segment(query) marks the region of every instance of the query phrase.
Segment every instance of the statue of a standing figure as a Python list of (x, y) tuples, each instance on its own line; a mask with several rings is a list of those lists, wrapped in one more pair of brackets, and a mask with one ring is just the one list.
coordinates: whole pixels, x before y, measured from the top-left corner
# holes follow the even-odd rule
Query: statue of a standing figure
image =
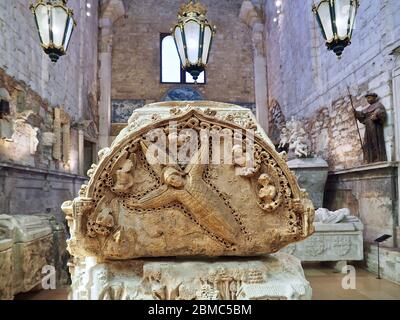
[(379, 101), (378, 95), (374, 93), (370, 93), (365, 96), (370, 106), (361, 111), (355, 111), (355, 116), (361, 123), (365, 125), (365, 136), (363, 148), (364, 154), (364, 161), (368, 163), (387, 161), (387, 157), (384, 136), (384, 125), (387, 115), (385, 107)]

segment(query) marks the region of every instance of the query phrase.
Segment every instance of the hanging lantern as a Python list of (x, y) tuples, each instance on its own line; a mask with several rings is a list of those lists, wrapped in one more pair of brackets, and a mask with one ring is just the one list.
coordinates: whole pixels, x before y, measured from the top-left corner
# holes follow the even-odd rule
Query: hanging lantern
[(190, 73), (194, 80), (196, 81), (201, 73), (204, 71), (208, 62), (213, 38), (214, 37), (216, 28), (211, 25), (206, 18), (207, 9), (202, 4), (197, 1), (190, 1), (189, 3), (182, 5), (178, 14), (178, 24), (171, 30), (174, 38), (183, 69)]
[(356, 15), (359, 5), (359, 0), (322, 0), (319, 4), (313, 6), (313, 11), (320, 27), (324, 38), (325, 38), (328, 49), (334, 51), (339, 58), (340, 58), (345, 48), (346, 47), (351, 44), (352, 35), (354, 28)]
[(58, 61), (59, 57), (65, 55), (70, 42), (72, 33), (76, 24), (73, 15), (73, 11), (66, 6), (68, 0), (41, 0), (35, 5), (31, 5), (31, 9), (34, 15), (39, 34), (40, 41), (45, 53), (49, 55), (51, 61), (56, 62)]

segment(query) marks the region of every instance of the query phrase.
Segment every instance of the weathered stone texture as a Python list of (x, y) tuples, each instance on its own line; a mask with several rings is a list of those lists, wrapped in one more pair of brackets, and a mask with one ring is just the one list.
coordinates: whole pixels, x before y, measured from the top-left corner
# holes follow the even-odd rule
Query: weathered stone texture
[(22, 166), (10, 165), (0, 165), (0, 213), (4, 213), (12, 215), (25, 214), (50, 213), (56, 216), (58, 221), (62, 223), (65, 221), (60, 208), (60, 203), (72, 197), (79, 189), (84, 180), (83, 178), (68, 174), (50, 170), (36, 169), (28, 169)]
[(310, 300), (312, 295), (312, 289), (304, 274), (300, 261), (294, 257), (283, 253), (263, 257), (244, 259), (196, 259), (134, 260), (122, 262), (111, 262), (97, 263), (89, 258), (79, 261), (71, 268), (72, 275), (75, 280), (72, 285), (70, 299), (75, 300)]
[[(167, 102), (148, 105), (135, 111), (126, 127), (115, 140), (110, 149), (106, 149), (98, 165), (93, 165), (88, 185), (83, 186), (79, 197), (62, 205), (70, 227), (69, 251), (74, 257), (93, 256), (111, 260), (126, 260), (143, 257), (195, 256), (250, 256), (274, 253), (288, 244), (306, 238), (313, 233), (314, 208), (307, 194), (299, 188), (294, 175), (289, 169), (249, 110), (238, 106), (212, 102), (194, 102)], [(168, 150), (159, 145), (156, 150), (159, 155), (168, 154), (169, 165), (153, 155), (155, 145), (146, 138), (167, 131)], [(249, 134), (239, 129), (252, 127), (256, 130), (255, 134)], [(175, 133), (169, 125), (176, 121), (178, 129)], [(234, 156), (230, 162), (221, 152)], [(186, 153), (190, 158), (183, 162), (182, 155)], [(189, 129), (193, 134), (193, 139), (186, 136)], [(200, 146), (191, 150), (186, 149), (190, 145)], [(194, 139), (203, 134), (201, 143)], [(210, 134), (204, 128), (213, 128)], [(215, 134), (221, 134), (221, 138), (215, 139)], [(254, 156), (254, 165), (248, 159)], [(174, 142), (175, 137), (179, 137), (179, 142)]]
[[(397, 250), (389, 249), (384, 247), (380, 247), (380, 274), (382, 278), (390, 280), (400, 284), (400, 252)], [(370, 244), (365, 247), (366, 262), (367, 268), (370, 271), (377, 274), (378, 272), (378, 252), (377, 245)]]
[[(145, 99), (148, 103), (160, 101), (166, 92), (177, 85), (160, 84), (160, 33), (168, 33), (177, 19), (176, 15), (180, 5), (183, 1), (143, 1), (134, 0), (127, 2), (127, 19), (122, 18), (115, 23), (113, 45), (113, 60), (112, 99)], [(217, 26), (217, 30), (207, 71), (207, 84), (196, 86), (204, 95), (207, 100), (229, 102), (255, 102), (254, 91), (254, 76), (251, 31), (244, 23), (239, 20), (239, 14), (242, 0), (228, 1), (215, 1), (205, 0), (201, 2), (208, 7), (208, 18)]]
[(50, 216), (42, 215), (36, 215), (32, 216), (20, 215), (13, 216), (5, 215), (0, 215), (0, 300), (6, 299), (9, 300), (19, 293), (28, 292), (34, 289), (42, 289), (42, 280), (44, 276), (42, 272), (44, 266), (52, 266), (56, 272), (55, 285), (64, 283), (67, 276), (60, 263), (62, 252), (65, 248), (59, 243), (59, 233), (60, 229)]
[[(75, 12), (75, 17), (78, 24), (75, 30), (66, 56), (61, 57), (57, 64), (52, 63), (41, 47), (33, 16), (26, 1), (19, 0), (10, 2), (3, 2), (0, 6), (0, 83), (0, 88), (5, 88), (10, 96), (10, 115), (0, 123), (0, 132), (6, 132), (8, 140), (0, 140), (0, 162), (10, 163), (32, 167), (67, 172), (75, 174), (83, 174), (78, 165), (83, 155), (78, 153), (78, 125), (83, 119), (98, 122), (97, 101), (97, 65), (98, 1), (75, 1), (68, 4)], [(60, 107), (70, 119), (69, 126), (62, 122), (62, 128), (57, 127), (56, 113), (52, 110)], [(18, 120), (24, 126), (22, 135), (16, 135)], [(86, 16), (86, 2), (91, 4), (91, 17)], [(91, 132), (85, 132), (86, 136), (91, 136)], [(74, 126), (70, 133), (68, 128)], [(63, 139), (59, 136), (64, 133)]]
[(352, 223), (340, 223), (334, 224), (314, 223), (316, 231), (314, 235), (304, 241), (296, 244), (292, 244), (283, 250), (285, 252), (293, 255), (303, 261), (328, 261), (332, 262), (337, 261), (358, 261), (363, 260), (364, 255), (363, 248), (363, 224), (360, 222), (356, 222)]
[[(384, 165), (369, 165), (356, 169), (333, 173), (329, 175), (326, 188), (325, 207), (335, 210), (345, 207), (351, 208), (351, 213), (359, 217), (365, 226), (364, 233), (364, 237), (365, 241), (370, 242), (383, 234), (395, 234), (397, 223), (397, 215), (396, 202), (397, 196), (396, 185), (396, 171), (395, 167), (383, 164)], [(387, 244), (392, 246), (396, 244), (396, 238), (389, 239)]]

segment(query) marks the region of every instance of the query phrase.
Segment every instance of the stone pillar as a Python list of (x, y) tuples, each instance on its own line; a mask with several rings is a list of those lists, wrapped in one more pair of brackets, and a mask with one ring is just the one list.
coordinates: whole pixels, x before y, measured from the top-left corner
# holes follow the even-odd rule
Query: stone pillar
[(101, 149), (109, 146), (109, 142), (111, 126), (111, 102), (112, 72), (112, 52), (113, 26), (114, 22), (125, 14), (125, 8), (121, 0), (110, 0), (102, 4), (100, 18), (99, 60), (100, 64), (99, 77), (100, 85), (99, 122), (99, 148)]
[(101, 149), (109, 146), (109, 140), (111, 125), (111, 91), (112, 69), (112, 22), (108, 19), (101, 19), (100, 22), (101, 33), (99, 54), (100, 64), (99, 76), (100, 86), (99, 118), (99, 145)]
[(84, 132), (83, 130), (79, 130), (78, 133), (78, 140), (79, 156), (79, 160), (78, 167), (79, 175), (84, 176), (87, 174), (84, 171)]
[[(400, 51), (397, 57), (397, 66), (393, 73), (393, 86), (394, 102), (395, 124), (395, 157), (396, 161), (400, 162)], [(400, 195), (400, 178), (398, 178), (397, 199), (398, 197), (397, 204), (398, 215), (397, 236), (397, 244), (399, 247), (400, 239), (400, 199), (399, 201)], [(400, 166), (398, 169), (398, 177), (400, 177)]]
[(240, 13), (240, 19), (250, 27), (252, 32), (254, 71), (255, 91), (255, 95), (257, 115), (257, 119), (265, 131), (268, 132), (269, 119), (268, 106), (268, 92), (267, 69), (267, 62), (264, 32), (264, 20), (258, 12), (252, 2), (247, 0), (243, 2)]

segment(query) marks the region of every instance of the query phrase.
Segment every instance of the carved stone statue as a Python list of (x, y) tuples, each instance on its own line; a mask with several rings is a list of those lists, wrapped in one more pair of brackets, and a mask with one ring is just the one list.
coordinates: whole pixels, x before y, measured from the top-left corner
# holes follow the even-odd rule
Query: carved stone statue
[(331, 211), (327, 209), (323, 208), (319, 208), (321, 209), (316, 210), (315, 222), (318, 222), (326, 224), (334, 224), (346, 222), (357, 222), (360, 220), (356, 217), (351, 215), (350, 209), (346, 208), (341, 209), (336, 211)]
[(270, 182), (272, 182), (272, 178), (267, 174), (263, 174), (259, 177), (258, 181), (259, 183), (262, 187), (259, 192), (259, 196), (266, 204), (267, 205), (271, 203), (275, 198), (277, 194), (277, 190), (275, 186)]
[(365, 137), (363, 145), (364, 161), (368, 163), (387, 161), (387, 156), (385, 144), (384, 131), (384, 126), (387, 115), (385, 107), (379, 101), (378, 95), (374, 93), (370, 93), (365, 96), (369, 104), (368, 107), (361, 111), (355, 111), (355, 116), (361, 123), (365, 125)]
[(292, 138), (293, 140), (291, 144), (290, 142), (289, 148), (290, 150), (294, 150), (295, 155), (300, 158), (305, 157), (306, 157), (309, 155), (308, 146), (305, 140), (305, 137), (303, 136), (297, 136), (299, 137)]
[(306, 131), (302, 122), (293, 118), (285, 124), (287, 125), (282, 128), (280, 139), (281, 139), (278, 147), (280, 150), (289, 151), (289, 157), (292, 158), (296, 157), (299, 158), (307, 158), (311, 156), (310, 143), (308, 135)]

